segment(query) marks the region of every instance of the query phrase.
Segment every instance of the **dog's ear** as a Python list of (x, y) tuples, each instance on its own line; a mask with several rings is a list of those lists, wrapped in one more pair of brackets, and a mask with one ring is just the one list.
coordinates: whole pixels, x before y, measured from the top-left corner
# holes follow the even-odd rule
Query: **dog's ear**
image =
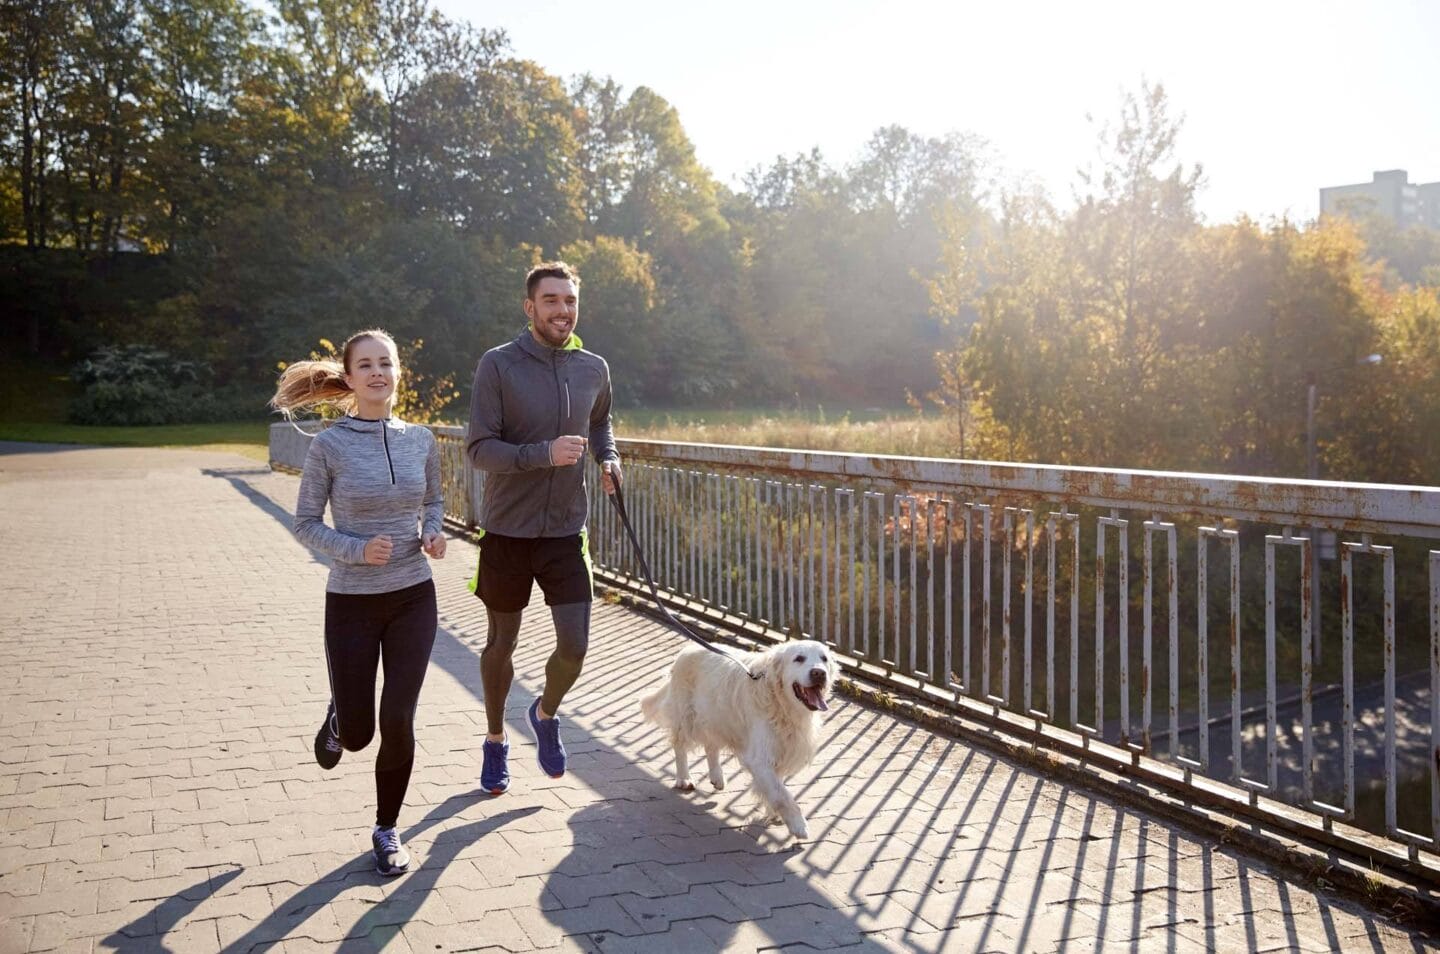
[(785, 645), (781, 644), (768, 650), (763, 665), (766, 673), (783, 683), (786, 675), (785, 668), (785, 663), (788, 653)]

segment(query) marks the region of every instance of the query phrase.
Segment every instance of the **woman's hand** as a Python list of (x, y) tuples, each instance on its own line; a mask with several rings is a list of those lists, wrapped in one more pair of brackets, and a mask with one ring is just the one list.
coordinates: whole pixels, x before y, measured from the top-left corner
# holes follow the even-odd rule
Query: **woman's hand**
[(366, 564), (377, 566), (383, 566), (389, 561), (393, 548), (393, 544), (390, 535), (378, 535), (367, 541), (364, 550), (364, 560)]
[(433, 559), (443, 559), (446, 552), (447, 540), (443, 533), (433, 533), (422, 536), (422, 550)]

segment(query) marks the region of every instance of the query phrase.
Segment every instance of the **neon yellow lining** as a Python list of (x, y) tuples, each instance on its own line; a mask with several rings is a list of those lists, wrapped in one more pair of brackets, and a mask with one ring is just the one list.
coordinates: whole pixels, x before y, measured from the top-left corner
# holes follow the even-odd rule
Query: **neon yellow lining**
[(579, 533), (581, 553), (583, 562), (586, 569), (590, 592), (591, 599), (594, 599), (594, 575), (590, 552), (588, 544), (588, 528), (582, 528)]
[[(479, 579), (480, 573), (480, 559), (477, 551), (477, 563), (475, 573), (471, 580), (467, 583), (467, 587), (472, 594), (478, 594)], [(476, 528), (476, 534), (477, 542), (484, 537), (486, 531), (482, 528)]]

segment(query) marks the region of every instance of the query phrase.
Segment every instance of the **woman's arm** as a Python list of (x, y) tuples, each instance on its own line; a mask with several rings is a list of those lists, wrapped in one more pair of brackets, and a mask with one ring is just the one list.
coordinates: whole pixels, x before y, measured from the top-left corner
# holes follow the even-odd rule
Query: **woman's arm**
[(426, 491), (422, 507), (421, 520), (421, 534), (423, 539), (443, 531), (444, 499), (441, 471), (439, 442), (427, 428), (426, 432), (430, 434), (430, 446), (426, 463)]
[(312, 440), (306, 455), (292, 529), (303, 544), (343, 562), (358, 564), (365, 564), (365, 539), (341, 532), (326, 525), (323, 520), (325, 508), (330, 498), (332, 478), (331, 469), (320, 440)]

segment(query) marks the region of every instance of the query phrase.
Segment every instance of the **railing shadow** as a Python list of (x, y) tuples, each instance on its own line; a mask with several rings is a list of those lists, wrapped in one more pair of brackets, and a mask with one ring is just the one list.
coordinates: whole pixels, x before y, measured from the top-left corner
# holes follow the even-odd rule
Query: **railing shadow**
[[(670, 764), (669, 740), (639, 719), (637, 698), (660, 680), (683, 643), (647, 617), (598, 606), (584, 674), (564, 711), (572, 767), (559, 793), (569, 805), (570, 848), (538, 876), (558, 903), (533, 914), (526, 926), (536, 947), (583, 934), (594, 944), (632, 950), (734, 949), (801, 944), (823, 949), (875, 939), (910, 949), (1147, 950), (1255, 948), (1272, 936), (1264, 902), (1253, 897), (1251, 881), (1261, 868), (1233, 851), (1191, 841), (1146, 817), (852, 701), (839, 701), (823, 725), (824, 742), (815, 764), (790, 783), (812, 823), (813, 840), (796, 848), (754, 818), (745, 775), (731, 758), (725, 763), (731, 784), (722, 792), (676, 793), (665, 781)], [(422, 865), (384, 911), (367, 913), (350, 929), (382, 947), (418, 908), (441, 870), (466, 846), (539, 808), (505, 812), (440, 834)], [(483, 712), (477, 655), (484, 640), (484, 608), (454, 581), (469, 572), (465, 560), (440, 587), (443, 623), (431, 662), (454, 678)], [(298, 893), (226, 951), (272, 939), (343, 893), (357, 868), (346, 864)], [(515, 659), (517, 679), (506, 716), (513, 735), (528, 739), (522, 712), (533, 696), (525, 674), (541, 672), (553, 644), (548, 615), (534, 602)], [(1356, 941), (1336, 926), (1337, 912), (1364, 924), (1377, 950), (1384, 919), (1278, 883), (1313, 900), (1313, 916), (1336, 948)], [(404, 835), (407, 839), (484, 798), (474, 791), (449, 798)], [(289, 512), (237, 475), (214, 472), (288, 528)], [(174, 925), (189, 913), (172, 898), (155, 909)], [(1166, 853), (1163, 882), (1152, 882), (1156, 853)], [(1236, 906), (1215, 901), (1221, 891), (1238, 896)], [(1300, 925), (1291, 920), (1282, 939), (1299, 936)]]

